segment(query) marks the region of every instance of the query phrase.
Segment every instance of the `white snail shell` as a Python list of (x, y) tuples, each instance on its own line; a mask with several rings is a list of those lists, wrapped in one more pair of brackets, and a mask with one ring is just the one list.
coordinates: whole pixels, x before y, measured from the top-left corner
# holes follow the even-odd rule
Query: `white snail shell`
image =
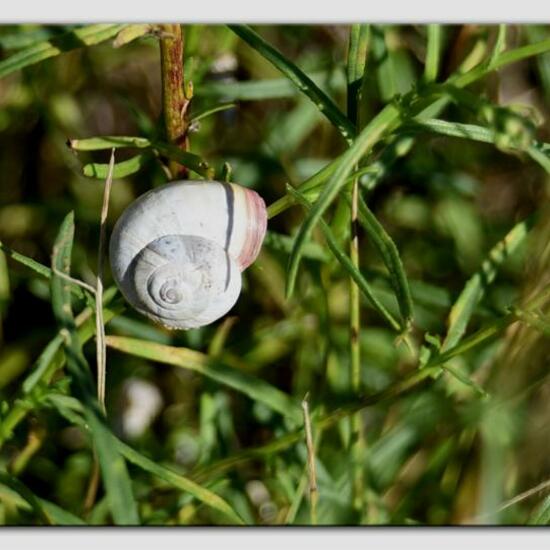
[(117, 221), (110, 240), (110, 264), (115, 282), (128, 302), (137, 310), (157, 322), (171, 329), (188, 329), (203, 326), (213, 322), (229, 311), (237, 301), (241, 288), (241, 272), (255, 260), (260, 250), (267, 226), (267, 216), (264, 200), (255, 192), (239, 185), (212, 181), (177, 181), (149, 191), (130, 204)]

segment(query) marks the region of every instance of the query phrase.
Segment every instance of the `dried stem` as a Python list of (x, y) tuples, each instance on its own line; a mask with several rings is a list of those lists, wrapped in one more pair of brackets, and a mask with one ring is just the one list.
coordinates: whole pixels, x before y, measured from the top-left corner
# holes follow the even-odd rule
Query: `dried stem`
[(105, 332), (103, 313), (103, 282), (104, 260), (106, 241), (106, 225), (115, 159), (115, 150), (113, 147), (109, 165), (109, 171), (105, 182), (101, 215), (100, 222), (100, 234), (98, 252), (96, 290), (96, 345), (97, 367), (97, 382), (98, 400), (104, 413), (105, 411), (105, 394), (106, 372), (106, 355)]
[[(163, 114), (167, 140), (185, 151), (188, 149), (188, 138), (187, 134), (188, 124), (186, 115), (189, 103), (192, 96), (192, 85), (186, 86), (184, 79), (183, 48), (184, 44), (182, 30), (180, 24), (164, 24), (159, 26), (161, 34), (160, 43), (162, 90)], [(171, 160), (170, 171), (173, 177), (185, 177), (188, 169)]]
[(313, 441), (310, 416), (309, 413), (308, 397), (307, 393), (302, 402), (302, 407), (304, 419), (304, 423), (308, 461), (309, 484), (310, 498), (310, 518), (312, 526), (317, 524), (317, 511), (318, 491), (316, 477), (315, 452)]

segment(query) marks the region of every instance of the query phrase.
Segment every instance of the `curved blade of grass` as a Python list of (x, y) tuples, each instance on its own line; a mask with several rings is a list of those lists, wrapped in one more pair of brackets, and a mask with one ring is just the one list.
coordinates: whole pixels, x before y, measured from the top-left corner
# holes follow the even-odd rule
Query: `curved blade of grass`
[(381, 255), (384, 262), (390, 274), (390, 281), (394, 290), (403, 320), (402, 330), (406, 330), (411, 323), (413, 315), (413, 308), (411, 294), (407, 277), (397, 248), (394, 242), (368, 207), (364, 200), (360, 195), (358, 205), (358, 218)]
[(120, 451), (126, 458), (126, 459), (144, 470), (169, 483), (173, 486), (192, 495), (199, 501), (210, 507), (223, 513), (233, 522), (241, 525), (245, 523), (233, 508), (222, 498), (215, 493), (205, 488), (191, 480), (149, 459), (121, 441), (117, 439), (117, 444)]
[(128, 354), (170, 365), (191, 370), (196, 372), (243, 393), (253, 400), (261, 402), (270, 408), (297, 422), (301, 422), (301, 415), (299, 405), (294, 399), (273, 386), (262, 380), (223, 364), (218, 360), (207, 355), (190, 349), (173, 347), (126, 337), (112, 336), (106, 336), (106, 342), (108, 346)]
[(492, 60), (491, 64), (487, 63), (483, 63), (474, 67), (474, 68), (463, 74), (450, 77), (447, 81), (459, 87), (464, 87), (485, 76), (491, 72), (509, 64), (550, 51), (550, 38), (543, 41), (531, 44), (502, 53)]
[(530, 217), (515, 225), (509, 233), (491, 249), (487, 258), (483, 262), (479, 271), (470, 278), (460, 295), (452, 307), (448, 319), (448, 331), (440, 351), (445, 352), (457, 345), (466, 331), (467, 325), (476, 307), (483, 296), (488, 285), (492, 283), (495, 278), (499, 268), (502, 264), (525, 240), (534, 222), (534, 218)]
[(299, 88), (318, 108), (326, 117), (340, 132), (347, 141), (351, 140), (355, 134), (355, 127), (328, 95), (317, 86), (314, 81), (310, 78), (292, 62), (248, 26), (244, 25), (227, 25), (230, 29), (271, 63)]
[(120, 24), (95, 24), (76, 29), (31, 46), (22, 50), (0, 62), (0, 78), (28, 66), (58, 55), (64, 52), (80, 48), (97, 44), (117, 35), (126, 25)]
[(70, 274), (70, 262), (74, 232), (74, 215), (71, 211), (64, 219), (54, 245), (52, 260), (53, 271), (51, 285), (52, 307), (56, 318), (60, 326), (66, 354), (68, 371), (71, 376), (75, 392), (84, 405), (85, 417), (94, 441), (111, 510), (115, 523), (124, 525), (139, 523), (136, 503), (133, 497), (130, 480), (124, 460), (117, 451), (113, 441), (114, 437), (101, 417), (89, 368), (83, 354), (71, 308), (69, 284), (55, 272)]
[[(174, 471), (151, 460), (114, 436), (112, 437), (118, 451), (130, 462), (142, 469), (167, 482), (174, 487), (190, 494), (206, 505), (225, 514), (232, 522), (239, 524), (244, 524), (243, 520), (239, 515), (225, 500), (215, 493), (201, 486), (190, 479)], [(63, 417), (85, 428), (86, 424), (82, 414), (84, 410), (81, 403), (77, 400), (64, 395), (59, 395), (50, 394), (50, 402)]]
[(22, 497), (32, 508), (43, 523), (47, 525), (53, 523), (52, 519), (47, 514), (39, 500), (30, 489), (15, 477), (5, 472), (0, 470), (0, 482), (14, 491)]
[[(338, 244), (329, 226), (325, 223), (323, 219), (319, 219), (319, 224), (331, 252), (355, 282), (361, 292), (378, 312), (390, 325), (395, 330), (399, 331), (404, 329), (384, 306), (375, 296), (366, 280), (347, 254), (342, 249)], [(304, 196), (295, 190), (289, 189), (289, 191), (307, 210), (311, 210), (311, 206)]]
[(198, 122), (201, 120), (219, 112), (222, 112), (236, 107), (236, 103), (225, 103), (227, 104), (218, 105), (204, 110), (191, 117), (189, 124), (193, 124)]
[(288, 297), (292, 296), (294, 290), (296, 278), (303, 247), (308, 240), (316, 224), (346, 183), (346, 179), (354, 167), (384, 134), (391, 127), (399, 120), (399, 111), (394, 105), (389, 104), (365, 127), (347, 151), (341, 156), (337, 167), (325, 186), (318, 200), (312, 207), (306, 219), (298, 232), (288, 265), (287, 286), (286, 293)]
[(498, 27), (498, 31), (497, 36), (491, 57), (489, 61), (489, 66), (492, 67), (500, 54), (506, 49), (506, 44), (507, 24), (500, 24)]
[[(140, 154), (126, 160), (116, 163), (113, 169), (112, 177), (117, 178), (123, 178), (137, 172), (151, 159), (151, 155), (147, 154)], [(109, 164), (90, 163), (83, 166), (83, 175), (87, 177), (95, 178), (104, 180), (108, 176), (110, 168)]]
[(64, 526), (87, 525), (83, 520), (53, 503), (37, 496), (23, 483), (14, 476), (0, 470), (0, 483), (8, 487), (17, 493), (22, 499), (21, 504), (28, 504), (39, 516), (46, 524)]
[(442, 31), (441, 25), (437, 24), (429, 24), (427, 27), (427, 49), (425, 65), (424, 78), (425, 82), (432, 82), (436, 81), (438, 73), (440, 60)]

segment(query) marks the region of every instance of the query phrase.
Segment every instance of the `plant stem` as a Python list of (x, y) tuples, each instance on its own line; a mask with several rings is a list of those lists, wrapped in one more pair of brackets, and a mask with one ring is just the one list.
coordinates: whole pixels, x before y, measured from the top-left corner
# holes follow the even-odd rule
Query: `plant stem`
[[(358, 396), (361, 391), (361, 374), (360, 337), (360, 296), (359, 289), (354, 280), (350, 278), (349, 296), (350, 306), (350, 372), (351, 388), (354, 395)], [(364, 507), (364, 486), (363, 463), (365, 445), (361, 413), (360, 411), (350, 418), (351, 426), (351, 453), (353, 465), (353, 507), (360, 515)], [(358, 224), (357, 216), (358, 212), (358, 180), (353, 183), (351, 213), (350, 258), (355, 268), (359, 269)]]
[(102, 412), (106, 414), (105, 401), (106, 377), (106, 356), (105, 333), (105, 326), (103, 314), (103, 282), (104, 260), (107, 239), (106, 234), (106, 227), (110, 194), (111, 190), (115, 160), (115, 149), (112, 148), (109, 166), (109, 171), (105, 182), (102, 207), (100, 221), (100, 234), (98, 250), (96, 289), (95, 297), (96, 303), (96, 347), (97, 369), (97, 391), (98, 399)]
[[(161, 34), (160, 43), (163, 115), (167, 140), (186, 152), (188, 148), (188, 138), (187, 134), (188, 126), (186, 114), (191, 96), (191, 86), (187, 91), (184, 79), (183, 50), (183, 34), (180, 24), (164, 24), (160, 26)], [(188, 169), (171, 160), (169, 167), (173, 177), (185, 177)]]
[(315, 458), (315, 448), (314, 446), (309, 411), (308, 396), (306, 395), (301, 403), (304, 419), (304, 427), (306, 439), (307, 455), (307, 466), (309, 477), (310, 507), (310, 521), (311, 525), (317, 525), (317, 504), (319, 495), (317, 486)]

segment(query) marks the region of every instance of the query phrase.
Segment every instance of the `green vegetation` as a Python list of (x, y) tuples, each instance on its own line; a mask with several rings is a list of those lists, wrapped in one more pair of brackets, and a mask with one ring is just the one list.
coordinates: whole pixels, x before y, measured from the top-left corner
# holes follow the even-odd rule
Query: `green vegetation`
[[(4, 26), (0, 32), (0, 525), (164, 525), (547, 524), (550, 520), (550, 464), (548, 449), (550, 330), (550, 28), (543, 26), (249, 26), (104, 25)], [(259, 259), (244, 273), (242, 296), (229, 315), (209, 327), (173, 333), (153, 324), (128, 306), (96, 258), (105, 245), (101, 223), (104, 185), (112, 167), (107, 236), (124, 208), (137, 196), (174, 178), (230, 180), (259, 191), (268, 206), (268, 232)], [(103, 346), (107, 348), (105, 410), (96, 397), (97, 363)], [(97, 273), (103, 271), (104, 292), (97, 291)]]

